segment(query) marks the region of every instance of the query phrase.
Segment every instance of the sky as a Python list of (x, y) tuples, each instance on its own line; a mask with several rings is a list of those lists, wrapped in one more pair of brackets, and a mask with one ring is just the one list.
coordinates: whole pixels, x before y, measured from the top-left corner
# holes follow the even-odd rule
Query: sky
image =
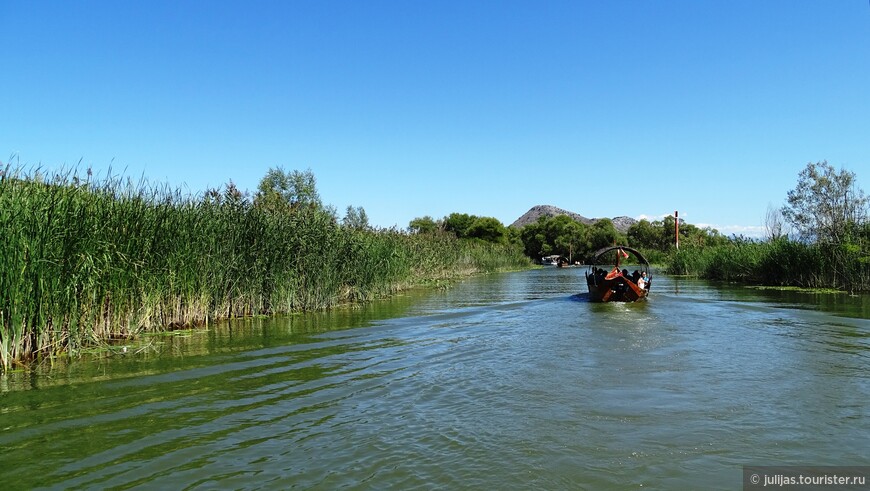
[(0, 162), (25, 169), (110, 172), (170, 185), (196, 194), (229, 182), (253, 192), (268, 169), (312, 170), (322, 201), (343, 215), (347, 206), (364, 207), (372, 226), (405, 228), (416, 217), (441, 218), (455, 212), (497, 218), (507, 226), (535, 205), (554, 205), (591, 218), (623, 216), (658, 219), (677, 210), (686, 222), (727, 234), (762, 235), (766, 211), (782, 206), (806, 163), (823, 161), (856, 174), (859, 187), (870, 191), (870, 2), (866, 0), (766, 0), (380, 1), (287, 0), (265, 1), (37, 1), (1, 1)]

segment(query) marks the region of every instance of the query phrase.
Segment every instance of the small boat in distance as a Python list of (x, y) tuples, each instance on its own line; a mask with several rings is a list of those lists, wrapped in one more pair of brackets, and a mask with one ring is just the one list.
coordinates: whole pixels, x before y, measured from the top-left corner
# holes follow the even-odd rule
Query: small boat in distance
[(560, 256), (558, 255), (548, 255), (550, 256), (545, 256), (541, 258), (541, 265), (546, 266), (557, 266), (559, 263)]
[[(589, 266), (586, 276), (590, 299), (596, 302), (632, 302), (647, 298), (650, 289), (651, 281), (649, 263), (639, 251), (629, 247), (616, 245), (600, 249), (593, 254), (588, 262)], [(599, 268), (611, 253), (615, 254), (615, 266), (611, 269)], [(625, 264), (632, 264), (632, 268), (636, 268), (633, 273), (628, 273), (628, 268), (620, 269), (621, 260), (632, 259)]]

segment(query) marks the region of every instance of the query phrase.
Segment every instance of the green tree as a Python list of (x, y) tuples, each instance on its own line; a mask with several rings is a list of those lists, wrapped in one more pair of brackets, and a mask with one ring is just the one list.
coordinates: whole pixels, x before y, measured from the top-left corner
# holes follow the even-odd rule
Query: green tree
[(579, 222), (563, 215), (562, 217), (567, 219), (554, 220), (556, 226), (553, 231), (554, 238), (553, 241), (554, 248), (557, 253), (566, 257), (573, 261), (574, 258), (583, 256), (588, 253), (587, 241), (588, 241), (587, 227)]
[(585, 256), (589, 251), (589, 244), (588, 227), (564, 214), (554, 217), (541, 217), (537, 222), (524, 226), (519, 234), (522, 242), (525, 254), (530, 257), (537, 258), (548, 255), (557, 254), (572, 258)]
[(551, 254), (552, 246), (547, 243), (547, 238), (544, 232), (545, 224), (549, 219), (546, 217), (542, 217), (535, 223), (529, 224), (523, 227), (520, 231), (520, 238), (523, 244), (524, 252), (527, 257), (536, 258)]
[(443, 219), (444, 230), (452, 232), (459, 238), (465, 238), (471, 225), (477, 217), (472, 215), (461, 213), (453, 213)]
[(517, 247), (517, 248), (522, 249), (524, 245), (522, 241), (521, 229), (515, 227), (507, 226), (505, 227), (506, 235), (507, 239), (510, 244)]
[(304, 205), (316, 208), (323, 208), (316, 187), (316, 178), (310, 169), (303, 172), (296, 170), (288, 173), (280, 167), (269, 169), (258, 185), (258, 189), (254, 199), (255, 206), (274, 211), (283, 211), (292, 210)]
[(367, 230), (371, 228), (368, 219), (367, 214), (362, 206), (357, 207), (347, 206), (346, 213), (341, 223), (346, 227), (362, 230)]
[(606, 218), (602, 218), (597, 221), (590, 227), (589, 238), (587, 242), (590, 251), (594, 251), (600, 248), (616, 244), (625, 244), (627, 241), (626, 237), (617, 230), (611, 220)]
[(727, 242), (727, 238), (711, 227), (700, 228), (692, 224), (684, 223), (681, 221), (680, 227), (681, 243), (689, 244), (700, 247), (721, 245)]
[(412, 233), (423, 234), (435, 234), (440, 228), (439, 224), (430, 216), (425, 216), (416, 218), (410, 221), (408, 228)]
[(782, 216), (792, 224), (802, 239), (838, 245), (843, 243), (850, 228), (856, 225), (860, 226), (866, 221), (868, 200), (863, 191), (858, 187), (855, 174), (842, 169), (838, 172), (826, 161), (815, 163), (808, 163), (805, 169), (800, 172), (797, 187), (787, 193), (787, 203), (782, 209)]
[(783, 218), (793, 225), (799, 237), (805, 241), (816, 244), (827, 258), (828, 263), (827, 270), (831, 273), (836, 287), (842, 287), (848, 291), (864, 287), (868, 282), (868, 257), (866, 237), (868, 209), (868, 199), (858, 186), (855, 174), (842, 169), (838, 172), (826, 161), (810, 163), (800, 172), (797, 187), (787, 193), (787, 203), (782, 210)]
[(466, 237), (471, 238), (476, 238), (495, 243), (507, 243), (507, 233), (504, 225), (498, 219), (491, 217), (477, 217), (471, 223), (466, 230)]
[(636, 248), (647, 248), (660, 250), (663, 249), (662, 234), (661, 230), (662, 226), (661, 222), (652, 223), (646, 219), (643, 219), (631, 225), (627, 232), (627, 236), (629, 241), (629, 245)]

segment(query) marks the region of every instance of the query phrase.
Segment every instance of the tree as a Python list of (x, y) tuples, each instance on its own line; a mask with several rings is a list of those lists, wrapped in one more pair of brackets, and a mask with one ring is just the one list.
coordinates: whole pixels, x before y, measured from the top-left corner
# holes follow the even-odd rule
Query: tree
[(586, 226), (564, 215), (562, 216), (569, 219), (566, 221), (560, 221), (560, 226), (553, 241), (555, 247), (558, 252), (573, 262), (574, 258), (580, 256), (587, 255), (588, 251), (586, 250), (587, 236)]
[(498, 219), (491, 217), (477, 217), (471, 223), (466, 230), (466, 237), (471, 238), (476, 238), (495, 243), (505, 243), (507, 240), (507, 234), (504, 225)]
[(410, 221), (408, 228), (412, 233), (423, 234), (435, 234), (440, 228), (439, 224), (429, 216), (425, 216), (416, 218)]
[(626, 241), (625, 237), (616, 229), (612, 221), (606, 218), (601, 218), (590, 227), (589, 239), (588, 243), (590, 252), (600, 249), (600, 248), (616, 244), (624, 244)]
[(323, 208), (316, 187), (316, 181), (315, 177), (310, 169), (303, 172), (296, 170), (288, 173), (280, 167), (269, 169), (258, 185), (258, 190), (254, 198), (254, 205), (273, 211), (284, 211), (293, 210), (305, 204), (316, 208)]
[(466, 238), (468, 229), (477, 217), (475, 216), (462, 213), (453, 213), (443, 219), (444, 230), (453, 232), (458, 238)]
[(547, 238), (544, 232), (545, 223), (548, 221), (548, 217), (542, 217), (535, 223), (529, 224), (523, 227), (520, 231), (520, 237), (524, 248), (524, 252), (528, 257), (537, 258), (541, 256), (550, 254), (552, 246), (547, 243)]
[(857, 185), (855, 174), (842, 169), (838, 172), (826, 161), (815, 163), (808, 163), (805, 169), (800, 172), (797, 187), (787, 193), (787, 203), (782, 209), (782, 216), (793, 225), (802, 239), (813, 242), (830, 243), (837, 245), (842, 244), (850, 229), (857, 225), (862, 225), (866, 220), (868, 199)]
[(781, 208), (777, 208), (770, 204), (769, 204), (766, 212), (764, 225), (766, 237), (769, 241), (775, 241), (787, 235), (785, 228), (784, 219)]
[(559, 254), (568, 257), (581, 257), (589, 253), (589, 246), (588, 227), (574, 220), (565, 214), (553, 217), (541, 217), (537, 222), (524, 226), (519, 234), (523, 244), (525, 255), (535, 258), (553, 254)]
[(664, 249), (662, 239), (661, 222), (652, 223), (645, 219), (641, 220), (631, 225), (627, 232), (630, 245), (637, 248)]
[(346, 214), (341, 223), (346, 227), (362, 230), (366, 230), (371, 228), (368, 219), (367, 214), (362, 206), (357, 207), (347, 206)]

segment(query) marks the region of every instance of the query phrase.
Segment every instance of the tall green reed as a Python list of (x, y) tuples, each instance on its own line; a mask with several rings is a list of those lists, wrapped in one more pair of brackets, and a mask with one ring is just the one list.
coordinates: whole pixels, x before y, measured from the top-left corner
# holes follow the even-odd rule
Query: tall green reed
[(74, 352), (92, 344), (133, 337), (142, 331), (196, 325), (217, 319), (328, 308), (343, 302), (368, 300), (432, 279), (451, 278), (481, 272), (528, 267), (529, 262), (516, 248), (463, 241), (447, 236), (410, 235), (396, 230), (360, 230), (342, 227), (328, 211), (310, 207), (280, 213), (256, 207), (249, 200), (221, 198), (215, 193), (191, 197), (174, 188), (110, 175), (99, 180), (73, 171), (47, 176), (37, 171), (7, 170), (0, 179), (0, 365), (5, 369), (16, 363), (65, 351)]
[(832, 288), (850, 291), (870, 291), (870, 262), (864, 260), (867, 252), (847, 245), (837, 246), (799, 242), (783, 238), (764, 242), (735, 240), (725, 245), (710, 247), (687, 247), (677, 250), (672, 250), (666, 261), (666, 272), (672, 274), (696, 275), (703, 278), (773, 286), (794, 286), (808, 288)]

